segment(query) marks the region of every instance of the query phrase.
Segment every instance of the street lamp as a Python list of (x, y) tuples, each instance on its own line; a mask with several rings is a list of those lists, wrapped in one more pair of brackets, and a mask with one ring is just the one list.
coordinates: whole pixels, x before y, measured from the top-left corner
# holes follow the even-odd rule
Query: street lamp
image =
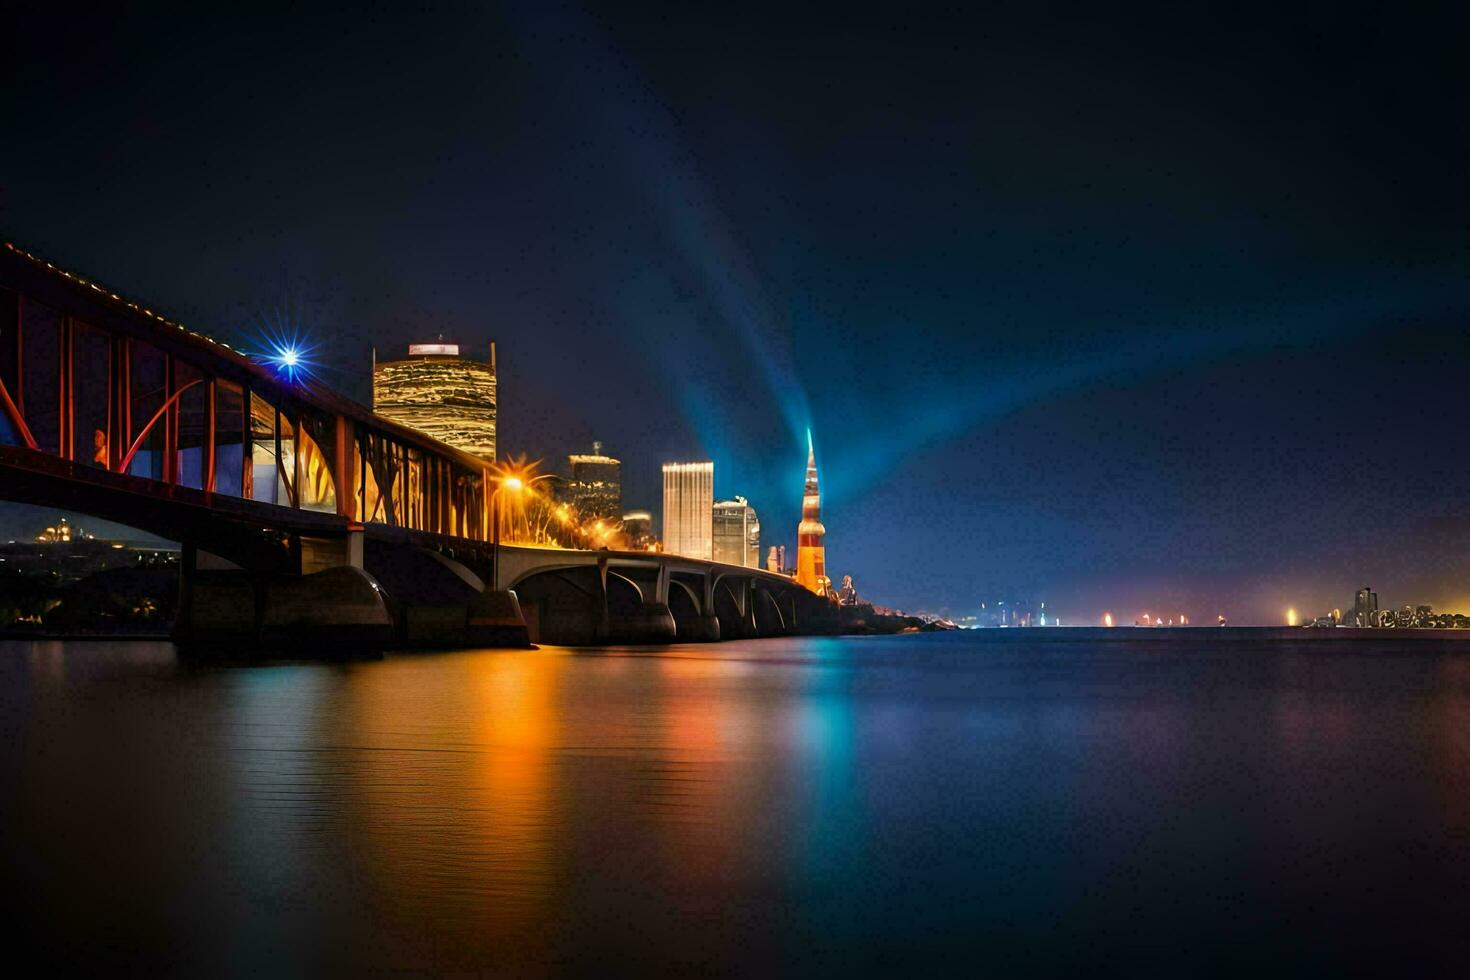
[(491, 496), (492, 548), (492, 591), (499, 591), (499, 565), (500, 531), (499, 496), (502, 491), (508, 489), (513, 493), (519, 493), (524, 487), (523, 481), (517, 476), (506, 476), (497, 481), (497, 485)]

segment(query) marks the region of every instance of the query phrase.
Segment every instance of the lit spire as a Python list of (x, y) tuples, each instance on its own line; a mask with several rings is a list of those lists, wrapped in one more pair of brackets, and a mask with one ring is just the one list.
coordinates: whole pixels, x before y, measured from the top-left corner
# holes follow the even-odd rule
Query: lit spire
[(798, 548), (797, 581), (819, 595), (825, 595), (830, 585), (825, 569), (825, 555), (822, 541), (825, 531), (820, 519), (820, 495), (812, 434), (808, 427), (808, 458), (805, 479), (801, 522), (798, 527)]
[(805, 482), (805, 494), (808, 499), (804, 507), (804, 517), (808, 508), (812, 510), (811, 516), (815, 519), (816, 515), (818, 488), (818, 480), (811, 431), (808, 427), (807, 433), (808, 437), (809, 454), (807, 464)]

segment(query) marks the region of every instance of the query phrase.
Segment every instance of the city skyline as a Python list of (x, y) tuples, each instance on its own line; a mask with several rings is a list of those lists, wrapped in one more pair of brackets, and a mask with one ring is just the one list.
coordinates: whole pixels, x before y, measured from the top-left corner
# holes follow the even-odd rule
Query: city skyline
[[(222, 492), (272, 503), (284, 503), (310, 510), (330, 511), (335, 505), (330, 476), (322, 483), (326, 468), (325, 455), (306, 428), (301, 428), (256, 393), (250, 393), (248, 418), (253, 447), (249, 459), (241, 460), (238, 444), (230, 446), (223, 429), (215, 433), (221, 445), (213, 467)], [(1303, 615), (1297, 605), (1308, 606), (1312, 603), (1285, 602), (1256, 622), (1313, 625), (1403, 626), (1433, 618), (1461, 626), (1469, 617), (1458, 611), (1465, 606), (1451, 601), (1452, 610), (1431, 615), (1435, 603), (1418, 601), (1404, 603), (1400, 609), (1386, 608), (1382, 617), (1362, 613), (1364, 595), (1369, 595), (1376, 613), (1376, 593), (1360, 589), (1353, 604), (1355, 612), (1346, 622), (1339, 607), (1322, 616)], [(141, 440), (131, 449), (133, 463), (125, 468), (130, 474), (179, 482), (183, 487), (199, 487), (204, 473), (198, 458), (202, 445), (185, 446), (201, 436), (188, 434), (191, 426), (196, 427), (203, 402), (182, 402), (177, 439), (180, 452), (176, 463), (170, 464), (152, 448), (155, 443)], [(588, 491), (594, 504), (620, 517), (600, 518), (594, 537), (583, 543), (597, 546), (624, 515), (650, 524), (648, 512), (620, 515), (621, 508), (599, 498), (610, 492), (615, 496), (620, 486), (620, 461), (603, 455), (600, 441), (593, 441), (593, 455), (573, 454), (567, 460), (574, 473), (580, 463), (591, 467), (585, 480), (568, 481), (572, 491)], [(453, 421), (443, 410), (452, 408), (461, 395), (458, 385), (443, 386), (441, 376), (432, 372), (405, 378), (401, 385), (409, 401), (432, 425), (409, 425), (426, 433), (442, 420)], [(813, 438), (807, 431), (808, 454), (803, 502), (803, 525), (813, 523), (816, 552), (821, 551), (820, 494), (818, 490)], [(431, 345), (410, 345), (408, 364), (435, 367), (444, 362), (454, 370), (460, 360), (456, 345), (445, 343), (442, 337)], [(255, 355), (255, 360), (270, 366), (292, 385), (306, 374), (293, 349), (277, 348), (268, 354)], [(743, 509), (742, 524), (752, 535), (743, 541), (742, 550), (759, 546), (759, 523), (745, 498), (737, 496), (733, 501), (715, 501), (711, 509), (718, 524), (721, 508), (736, 503)], [(244, 410), (238, 387), (220, 381), (215, 412), (216, 419), (238, 418)], [(1111, 602), (1101, 615), (1077, 605), (1069, 609), (1071, 625), (1087, 625), (1093, 621), (1109, 626), (1126, 624), (1127, 613), (1114, 616)], [(73, 454), (80, 463), (93, 453), (84, 441), (74, 439), (70, 428), (51, 431), (36, 429), (37, 438), (63, 441), (65, 454)], [(986, 621), (994, 616), (985, 612), (988, 602), (980, 600), (981, 615), (975, 616), (973, 598), (968, 606), (942, 607), (937, 611), (920, 607), (920, 612), (961, 621)], [(1134, 618), (1134, 625), (1189, 625), (1191, 617), (1203, 619), (1198, 606), (1185, 615), (1141, 613)], [(700, 493), (713, 493), (712, 463), (692, 464), (664, 464), (668, 489), (667, 470), (708, 469), (700, 483)], [(84, 366), (92, 346), (81, 342), (96, 332), (86, 324), (73, 324), (77, 339), (73, 356)], [(831, 580), (817, 571), (819, 559), (813, 558), (807, 571), (810, 582), (801, 583), (814, 591), (825, 591)], [(10, 505), (13, 513), (41, 520), (52, 509)], [(493, 392), (496, 347), (491, 343), (489, 364), (475, 367), (488, 370)], [(1215, 602), (1216, 618), (1222, 626), (1229, 618), (1227, 605)], [(154, 394), (147, 394), (142, 402), (143, 414), (134, 416), (134, 424), (147, 417)], [(1142, 607), (1157, 609), (1183, 608), (1179, 603), (1144, 602)], [(679, 504), (674, 511), (711, 511), (699, 506), (703, 501), (691, 498), (694, 509)], [(235, 467), (244, 466), (244, 479), (229, 477), (230, 459)], [(718, 533), (712, 524), (710, 554), (714, 555)], [(52, 329), (56, 326), (54, 311), (43, 310)], [(804, 565), (798, 556), (798, 568), (792, 573), (800, 582)], [(690, 547), (689, 554), (705, 558), (701, 547)], [(98, 524), (117, 528), (88, 515), (81, 516)], [(414, 521), (427, 520), (427, 515), (415, 511)], [(762, 567), (756, 563), (741, 560), (731, 563)], [(374, 398), (380, 374), (374, 370)], [(591, 509), (580, 517), (599, 518)], [(102, 465), (102, 455), (99, 450), (93, 464)], [(63, 270), (54, 270), (57, 275), (74, 278)], [(15, 314), (19, 307), (7, 307), (7, 315)], [(550, 473), (537, 476), (536, 481), (550, 479)], [(142, 369), (146, 372), (151, 361), (144, 359)], [(13, 305), (16, 294), (6, 293)], [(1005, 600), (996, 600), (999, 607), (1007, 606)], [(145, 541), (151, 537), (146, 532), (139, 534)], [(1033, 625), (1029, 615), (1023, 625)], [(21, 306), (30, 301), (21, 296)], [(526, 466), (524, 459), (514, 467)], [(296, 477), (286, 477), (294, 469)], [(192, 410), (183, 406), (197, 404)]]
[[(303, 16), (285, 36), (269, 18), (158, 23), (122, 16), (74, 23), (27, 11), (16, 24), (25, 37), (64, 32), (78, 61), (58, 87), (34, 45), (13, 60), (13, 138), (34, 151), (0, 160), (0, 232), (68, 269), (166, 305), (171, 316), (248, 351), (272, 334), (309, 340), (325, 382), (368, 404), (371, 348), (393, 352), (441, 332), (474, 352), (502, 345), (500, 442), (505, 452), (555, 461), (602, 438), (623, 459), (625, 504), (657, 509), (663, 459), (709, 458), (757, 508), (773, 541), (799, 520), (800, 448), (807, 425), (823, 436), (824, 517), (845, 532), (841, 568), (894, 606), (968, 609), (985, 596), (1047, 596), (1082, 610), (1170, 608), (1275, 623), (1285, 603), (1316, 611), (1342, 605), (1342, 589), (1362, 580), (1440, 608), (1466, 608), (1469, 463), (1455, 452), (1458, 378), (1470, 365), (1464, 333), (1462, 139), (1424, 95), (1458, 72), (1447, 32), (1386, 23), (1362, 40), (1351, 24), (1259, 9), (1205, 34), (1165, 10), (1143, 29), (1088, 13), (1065, 29), (1014, 11), (977, 35), (977, 12), (906, 24), (894, 54), (885, 33), (799, 11), (773, 41), (750, 19), (584, 14), (550, 7), (440, 35), (448, 48), (429, 61), (405, 48), (405, 70), (436, 97), (419, 99), (354, 60), (355, 44), (399, 45), (399, 28), (364, 20), (349, 39), (324, 17)], [(87, 159), (96, 145), (129, 146), (133, 165), (79, 175), (51, 161)], [(267, 47), (323, 85), (249, 68)], [(831, 86), (809, 86), (807, 50), (832, 45)], [(154, 43), (177, 53), (168, 68), (119, 56)], [(312, 155), (299, 153), (329, 117), (341, 132)], [(383, 145), (382, 118), (402, 119), (402, 137)], [(1239, 51), (1259, 51), (1261, 71), (1239, 71)], [(1104, 50), (1127, 71), (1097, 71)], [(1189, 38), (1190, 58), (1174, 56), (1174, 37)], [(178, 146), (218, 147), (199, 159)], [(977, 37), (963, 57), (949, 43)]]

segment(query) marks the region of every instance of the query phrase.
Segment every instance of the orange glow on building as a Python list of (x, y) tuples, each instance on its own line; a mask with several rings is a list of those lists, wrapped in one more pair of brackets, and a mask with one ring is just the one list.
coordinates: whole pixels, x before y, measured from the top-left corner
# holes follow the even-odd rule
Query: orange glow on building
[(797, 582), (819, 595), (826, 595), (830, 589), (830, 579), (825, 572), (825, 551), (823, 543), (825, 528), (820, 520), (820, 497), (817, 470), (811, 433), (808, 429), (808, 444), (809, 448), (803, 501), (802, 518), (798, 529)]
[(496, 459), (497, 393), (497, 370), (494, 344), (490, 344), (490, 360), (484, 363), (461, 355), (459, 345), (442, 342), (410, 345), (407, 358), (379, 362), (374, 351), (372, 405), (374, 412), (490, 462)]

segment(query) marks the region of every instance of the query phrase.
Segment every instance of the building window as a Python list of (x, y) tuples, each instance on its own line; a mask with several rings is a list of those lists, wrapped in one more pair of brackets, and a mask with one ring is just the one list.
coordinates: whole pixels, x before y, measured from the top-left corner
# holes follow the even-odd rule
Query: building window
[(177, 451), (175, 477), (178, 484), (195, 489), (203, 489), (205, 485), (208, 432), (208, 388), (199, 369), (175, 360), (175, 388), (179, 393), (177, 409)]
[(299, 506), (296, 490), (298, 484), (296, 467), (297, 457), (295, 428), (292, 421), (285, 412), (281, 410), (278, 414), (279, 440), (279, 452), (278, 481), (276, 503), (286, 506)]
[(39, 449), (52, 454), (60, 454), (60, 318), (55, 310), (26, 298), (22, 309), (21, 396), (20, 401), (25, 420)]
[[(18, 399), (19, 315), (18, 296), (13, 292), (0, 288), (0, 383), (13, 400)], [(0, 444), (13, 445), (25, 445), (24, 438), (6, 411), (0, 406)]]
[(325, 420), (304, 412), (300, 420), (300, 433), (299, 500), (302, 509), (331, 513), (335, 513), (337, 509), (336, 487), (331, 465), (331, 458), (322, 449), (329, 427)]
[(240, 386), (227, 381), (215, 381), (215, 492), (239, 497), (243, 495), (244, 446), (244, 407), (243, 392)]
[(126, 470), (131, 474), (161, 481), (164, 477), (163, 467), (165, 447), (166, 426), (154, 422), (167, 397), (167, 357), (155, 348), (145, 343), (134, 341), (131, 346), (129, 381), (130, 424), (129, 428), (130, 450), (133, 442), (139, 443)]
[(422, 530), (425, 525), (424, 465), (421, 455), (417, 450), (412, 449), (408, 451), (407, 484), (407, 504), (405, 525), (412, 528)]
[(85, 324), (74, 322), (72, 340), (72, 402), (73, 414), (72, 459), (79, 464), (105, 469), (110, 465), (110, 425), (112, 340), (110, 336)]
[(272, 503), (278, 503), (278, 468), (277, 464), (276, 425), (277, 413), (274, 406), (252, 391), (250, 398), (251, 464), (251, 499)]
[(395, 526), (407, 526), (405, 500), (404, 450), (395, 443), (389, 442), (385, 445), (389, 471), (392, 477), (390, 490), (388, 495), (390, 507), (388, 515), (388, 523)]

